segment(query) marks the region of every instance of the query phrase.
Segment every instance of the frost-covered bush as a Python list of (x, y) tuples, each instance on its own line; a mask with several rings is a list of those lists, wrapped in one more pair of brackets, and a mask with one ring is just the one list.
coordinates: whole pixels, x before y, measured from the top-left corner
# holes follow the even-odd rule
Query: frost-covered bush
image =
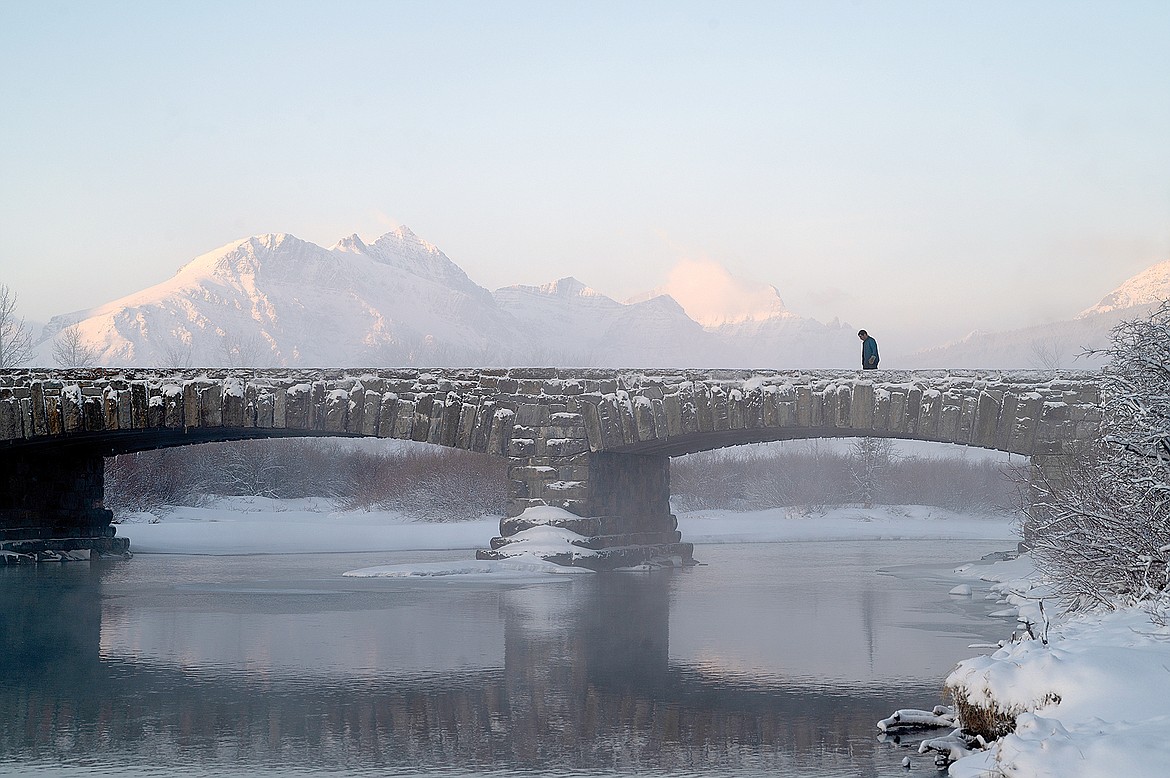
[(1167, 560), (1170, 553), (1170, 302), (1165, 302), (1144, 318), (1119, 323), (1111, 333), (1111, 346), (1097, 353), (1110, 357), (1102, 373), (1103, 435), (1099, 443), (1065, 467), (1033, 479), (1033, 503), (1027, 508), (1034, 556), (1073, 607), (1113, 603), (1119, 595), (1131, 600), (1148, 599), (1167, 590)]
[(835, 451), (827, 447), (747, 446), (737, 449), (697, 453), (671, 460), (672, 504), (681, 511), (712, 509), (756, 510), (782, 506), (798, 506), (818, 509), (826, 506), (870, 502), (936, 506), (956, 511), (1007, 512), (1017, 511), (1018, 499), (1015, 486), (1000, 463), (986, 459), (974, 460), (946, 457), (895, 456), (889, 441), (877, 440), (875, 445), (861, 438), (849, 451)]
[(171, 505), (196, 504), (207, 495), (256, 496), (275, 498), (328, 497), (347, 507), (394, 509), (425, 520), (443, 521), (476, 518), (486, 514), (503, 514), (506, 500), (506, 460), (481, 454), (399, 442), (384, 448), (346, 446), (333, 439), (257, 440), (196, 445), (110, 457), (106, 461), (106, 504), (118, 515), (142, 511), (157, 512)]

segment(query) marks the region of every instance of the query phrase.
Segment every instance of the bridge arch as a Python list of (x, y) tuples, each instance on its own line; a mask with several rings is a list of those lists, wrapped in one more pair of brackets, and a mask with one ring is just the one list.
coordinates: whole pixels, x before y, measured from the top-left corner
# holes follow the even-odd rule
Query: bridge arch
[(669, 510), (669, 458), (675, 455), (739, 444), (804, 438), (874, 436), (970, 445), (1030, 456), (1037, 468), (1063, 459), (1097, 436), (1101, 417), (1098, 383), (1095, 373), (1064, 371), (881, 371), (621, 370), (530, 368), (467, 369), (273, 370), (0, 370), (0, 542), (106, 538), (116, 547), (110, 513), (103, 506), (102, 463), (105, 455), (192, 443), (271, 437), (323, 435), (398, 438), (508, 457), (509, 503), (496, 550), (526, 525), (521, 512), (535, 505), (555, 505), (582, 519), (575, 527), (599, 548), (668, 548), (689, 557)]

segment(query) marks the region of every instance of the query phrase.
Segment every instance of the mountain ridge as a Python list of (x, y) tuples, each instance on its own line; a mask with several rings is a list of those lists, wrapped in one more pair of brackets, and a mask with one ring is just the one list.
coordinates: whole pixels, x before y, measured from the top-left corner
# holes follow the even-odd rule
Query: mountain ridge
[[(667, 284), (621, 303), (570, 275), (538, 286), (514, 285), (488, 291), (434, 245), (402, 225), (369, 243), (354, 233), (325, 248), (287, 233), (266, 233), (229, 242), (182, 265), (171, 278), (106, 303), (53, 317), (43, 328), (37, 363), (52, 364), (54, 337), (73, 325), (100, 365), (155, 366), (403, 365), (536, 364), (557, 366), (855, 368), (857, 345), (851, 326), (836, 319), (825, 323), (788, 311), (774, 285), (738, 279), (721, 266), (706, 260), (679, 264)], [(958, 341), (901, 355), (883, 353), (883, 364), (902, 367), (1066, 367), (1079, 347), (1100, 348), (1121, 312), (1140, 310), (1139, 301), (1170, 293), (1170, 260), (1141, 272), (1071, 320), (1006, 332), (974, 333)]]

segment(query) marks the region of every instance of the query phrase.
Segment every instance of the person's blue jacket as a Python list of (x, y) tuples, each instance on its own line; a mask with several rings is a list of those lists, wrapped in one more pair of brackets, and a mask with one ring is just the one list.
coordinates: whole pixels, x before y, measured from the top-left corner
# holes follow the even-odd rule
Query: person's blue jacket
[(863, 342), (862, 359), (864, 369), (876, 369), (879, 361), (878, 345), (875, 339), (871, 336), (867, 336)]

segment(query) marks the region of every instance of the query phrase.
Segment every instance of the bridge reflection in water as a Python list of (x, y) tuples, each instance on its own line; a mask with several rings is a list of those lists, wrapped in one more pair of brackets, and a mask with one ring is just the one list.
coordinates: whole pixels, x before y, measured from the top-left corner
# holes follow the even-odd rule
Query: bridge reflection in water
[[(392, 585), (374, 581), (326, 582), (295, 590), (253, 582), (202, 587), (162, 584), (145, 592), (120, 583), (124, 568), (95, 566), (0, 570), (0, 588), (8, 604), (0, 625), (0, 766), (65, 763), (116, 766), (342, 770), (360, 774), (445, 769), (478, 772), (505, 770), (641, 770), (721, 773), (781, 770), (874, 762), (897, 764), (868, 733), (893, 703), (937, 688), (914, 689), (887, 676), (873, 684), (819, 686), (773, 675), (729, 677), (671, 660), (669, 614), (678, 576), (592, 576), (565, 583), (519, 586), (459, 584)], [(864, 598), (840, 607), (875, 608)]]

